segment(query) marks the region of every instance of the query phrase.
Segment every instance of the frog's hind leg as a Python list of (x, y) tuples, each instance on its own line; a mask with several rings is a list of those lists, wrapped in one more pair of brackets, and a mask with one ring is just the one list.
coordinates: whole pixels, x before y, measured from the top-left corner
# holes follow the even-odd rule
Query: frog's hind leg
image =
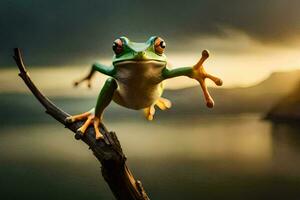
[(87, 129), (90, 125), (93, 125), (94, 127), (96, 138), (97, 140), (103, 138), (103, 136), (99, 130), (99, 126), (102, 121), (104, 109), (106, 108), (111, 101), (114, 93), (117, 87), (117, 83), (116, 82), (113, 78), (108, 78), (110, 79), (107, 79), (99, 95), (95, 109), (93, 109), (89, 111), (82, 114), (67, 117), (65, 121), (68, 123), (72, 123), (76, 121), (85, 120), (86, 120), (82, 126), (77, 130), (75, 137), (77, 139), (81, 139), (81, 138), (85, 133)]
[(155, 113), (155, 106), (159, 107), (161, 110), (165, 110), (171, 108), (171, 101), (168, 100), (168, 99), (160, 97), (154, 104), (148, 107), (143, 110), (146, 118), (147, 119), (150, 121), (152, 121)]

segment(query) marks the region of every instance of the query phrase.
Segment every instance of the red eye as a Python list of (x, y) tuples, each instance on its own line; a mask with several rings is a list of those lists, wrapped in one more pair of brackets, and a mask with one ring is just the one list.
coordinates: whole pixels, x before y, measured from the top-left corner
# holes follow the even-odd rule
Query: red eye
[(156, 53), (161, 54), (163, 54), (165, 47), (166, 49), (166, 44), (162, 38), (158, 37), (157, 37), (154, 43), (154, 46)]
[(121, 39), (116, 39), (113, 43), (113, 47), (112, 45), (113, 51), (116, 53), (114, 54), (118, 54), (122, 53), (123, 49), (123, 43)]

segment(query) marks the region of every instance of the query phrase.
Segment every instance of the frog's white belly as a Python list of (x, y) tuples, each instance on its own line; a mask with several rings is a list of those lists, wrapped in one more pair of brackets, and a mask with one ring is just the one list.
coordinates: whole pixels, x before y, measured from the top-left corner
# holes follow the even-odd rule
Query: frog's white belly
[(161, 73), (165, 65), (165, 63), (154, 61), (126, 61), (119, 64), (115, 64), (116, 72), (115, 78), (118, 84), (118, 87), (114, 95), (113, 100), (117, 103), (125, 107), (133, 109), (140, 109), (145, 108), (150, 106), (161, 96), (163, 89)]

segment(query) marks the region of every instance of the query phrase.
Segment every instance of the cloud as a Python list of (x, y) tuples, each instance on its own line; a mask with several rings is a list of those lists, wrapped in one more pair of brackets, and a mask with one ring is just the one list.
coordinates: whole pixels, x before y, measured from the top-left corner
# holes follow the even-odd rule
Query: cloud
[[(193, 46), (188, 44), (195, 39), (208, 36), (224, 38), (228, 36), (223, 27), (229, 27), (244, 33), (255, 40), (264, 43), (279, 43), (286, 44), (300, 32), (300, 12), (298, 12), (300, 1), (294, 0), (287, 1), (283, 0), (260, 0), (246, 1), (230, 0), (226, 1), (208, 0), (198, 1), (200, 0), (184, 1), (174, 0), (170, 2), (157, 0), (145, 1), (134, 0), (130, 1), (102, 1), (98, 0), (84, 1), (68, 0), (64, 1), (52, 0), (43, 1), (33, 0), (29, 1), (17, 0), (11, 1), (5, 0), (0, 2), (0, 66), (14, 65), (11, 56), (13, 47), (21, 47), (24, 51), (28, 64), (38, 66), (49, 65), (53, 66), (60, 65), (85, 64), (95, 58), (112, 56), (111, 43), (117, 36), (124, 35), (137, 41), (143, 41), (152, 35), (159, 35), (167, 40), (171, 51), (185, 51), (192, 50)], [(234, 44), (238, 50), (238, 44)]]

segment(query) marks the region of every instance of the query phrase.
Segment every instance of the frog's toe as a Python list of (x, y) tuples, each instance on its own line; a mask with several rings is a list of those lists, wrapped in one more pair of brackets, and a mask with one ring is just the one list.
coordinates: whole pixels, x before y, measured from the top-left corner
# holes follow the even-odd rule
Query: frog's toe
[(147, 120), (152, 121), (154, 117), (154, 115), (149, 115), (145, 118), (147, 118)]
[(75, 137), (76, 140), (80, 140), (83, 136), (84, 132), (83, 134), (80, 130), (77, 130), (74, 137)]
[(71, 116), (65, 118), (65, 123), (73, 123), (74, 122), (74, 118)]
[(104, 138), (99, 129), (99, 124), (100, 126), (101, 120), (99, 118), (95, 118), (93, 124), (94, 127), (96, 140), (104, 139)]
[(82, 138), (82, 135), (83, 137), (85, 133), (87, 128), (93, 123), (94, 115), (89, 115), (87, 119), (83, 125), (78, 129), (77, 130), (75, 135), (75, 139), (77, 139), (77, 140)]
[(144, 112), (144, 114), (147, 120), (152, 121), (154, 117), (155, 111), (154, 105), (153, 105), (149, 107), (148, 107), (143, 110)]
[(84, 113), (72, 116), (69, 116), (65, 118), (65, 122), (67, 123), (71, 123), (85, 119), (89, 117), (89, 116), (94, 114), (94, 109), (93, 109), (89, 111)]
[(171, 101), (165, 98), (160, 97), (156, 102), (155, 105), (159, 107), (161, 110), (165, 110), (171, 108), (172, 104)]

